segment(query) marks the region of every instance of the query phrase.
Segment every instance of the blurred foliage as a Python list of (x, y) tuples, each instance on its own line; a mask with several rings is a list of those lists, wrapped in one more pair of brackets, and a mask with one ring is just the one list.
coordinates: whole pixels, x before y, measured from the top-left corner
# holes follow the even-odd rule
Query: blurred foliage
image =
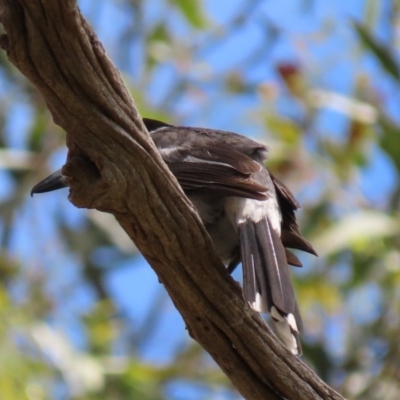
[[(209, 2), (178, 0), (81, 0), (81, 7), (123, 74), (142, 115), (170, 122), (232, 130), (265, 141), (271, 148), (269, 166), (296, 194), (304, 207), (299, 214), (302, 230), (321, 255), (318, 259), (301, 255), (305, 268), (293, 271), (304, 322), (304, 360), (324, 379), (349, 399), (398, 399), (400, 395), (400, 179), (400, 74), (399, 51), (400, 1), (366, 1), (355, 17), (344, 12), (321, 14), (321, 1), (296, 0), (286, 12), (260, 0), (233, 1), (222, 14)], [(65, 155), (64, 133), (53, 123), (41, 97), (9, 63), (1, 51), (0, 64), (0, 399), (75, 399), (231, 399), (240, 398), (209, 357), (188, 337), (183, 325), (175, 323), (170, 311), (171, 305), (163, 289), (151, 275), (143, 275), (136, 249), (110, 215), (75, 210), (66, 200), (66, 191), (30, 199), (29, 189), (51, 170), (61, 166)], [(301, 28), (301, 21), (307, 22), (312, 28)]]

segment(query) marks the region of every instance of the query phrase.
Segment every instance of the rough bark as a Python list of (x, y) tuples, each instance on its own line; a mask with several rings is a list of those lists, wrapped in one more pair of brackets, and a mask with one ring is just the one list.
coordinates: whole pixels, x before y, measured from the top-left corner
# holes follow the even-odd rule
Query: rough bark
[(0, 0), (0, 20), (6, 32), (0, 39), (0, 45), (7, 53), (9, 59), (36, 87), (44, 98), (55, 122), (67, 132), (68, 159), (63, 173), (71, 177), (70, 201), (78, 207), (93, 208), (113, 214), (146, 258), (165, 286), (186, 324), (190, 333), (216, 361), (245, 399), (342, 399), (342, 397), (318, 378), (312, 371), (278, 342), (259, 315), (251, 310), (244, 300), (240, 288), (227, 273), (218, 258), (196, 212), (161, 159), (146, 130), (119, 73), (108, 58), (100, 42), (80, 13), (74, 0)]

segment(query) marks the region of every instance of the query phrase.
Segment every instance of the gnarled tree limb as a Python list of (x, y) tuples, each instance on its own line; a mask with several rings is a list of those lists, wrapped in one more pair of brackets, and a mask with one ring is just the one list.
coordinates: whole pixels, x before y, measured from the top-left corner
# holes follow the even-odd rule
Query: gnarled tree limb
[(0, 0), (0, 18), (6, 32), (0, 39), (0, 44), (7, 52), (8, 58), (41, 92), (54, 119), (67, 133), (68, 157), (64, 173), (71, 177), (70, 201), (78, 207), (94, 208), (113, 214), (157, 273), (184, 319), (191, 334), (215, 360), (245, 398), (254, 400), (277, 399), (343, 399), (277, 341), (259, 315), (251, 310), (244, 300), (240, 288), (228, 274), (219, 260), (196, 212), (163, 162), (144, 127), (128, 91), (125, 87), (118, 72), (106, 55), (96, 36), (81, 15), (74, 0)]

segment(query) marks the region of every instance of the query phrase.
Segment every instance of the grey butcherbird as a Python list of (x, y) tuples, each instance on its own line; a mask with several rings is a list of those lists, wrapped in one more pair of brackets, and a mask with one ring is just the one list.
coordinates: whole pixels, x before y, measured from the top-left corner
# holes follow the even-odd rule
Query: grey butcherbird
[[(293, 354), (301, 354), (301, 345), (299, 339), (302, 324), (288, 265), (302, 267), (301, 261), (286, 248), (299, 249), (316, 255), (315, 249), (300, 235), (294, 211), (299, 208), (299, 204), (287, 187), (272, 175), (265, 166), (267, 147), (246, 137), (231, 132), (189, 127), (178, 127), (154, 120), (145, 118), (144, 122), (163, 159), (177, 179), (185, 193), (195, 206), (213, 242), (218, 254), (230, 273), (242, 262), (244, 297), (256, 311), (269, 313), (277, 334)], [(31, 194), (50, 191), (68, 186), (68, 180), (59, 170), (33, 187)]]

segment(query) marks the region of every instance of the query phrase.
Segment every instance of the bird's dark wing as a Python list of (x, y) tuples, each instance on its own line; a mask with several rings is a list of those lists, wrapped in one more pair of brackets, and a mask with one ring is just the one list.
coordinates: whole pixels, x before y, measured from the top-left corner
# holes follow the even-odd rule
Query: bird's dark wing
[[(242, 174), (250, 174), (254, 172), (260, 172), (262, 168), (260, 164), (252, 159), (229, 144), (218, 141), (211, 141), (209, 140), (204, 147), (198, 147), (190, 146), (182, 148), (177, 152), (178, 156), (178, 161), (183, 159), (187, 162), (194, 162), (198, 161), (203, 162), (214, 162), (218, 164), (225, 164), (235, 169)], [(169, 161), (173, 161), (173, 157), (169, 157)]]
[[(254, 177), (262, 170), (262, 165), (235, 147), (237, 143), (237, 135), (224, 132), (198, 129), (175, 127), (161, 127), (151, 133), (152, 138), (159, 150), (161, 155), (187, 195), (205, 194), (223, 197), (234, 196), (262, 200), (266, 198), (267, 188)], [(243, 138), (244, 141), (249, 140), (256, 153), (258, 148), (263, 149), (259, 143), (257, 149), (250, 139)]]
[(250, 174), (244, 174), (232, 167), (218, 163), (194, 162), (179, 161), (171, 163), (166, 163), (187, 195), (194, 195), (198, 194), (205, 195), (213, 195), (222, 197), (227, 196), (232, 196), (264, 200), (266, 197), (265, 193), (266, 188), (251, 178)]

